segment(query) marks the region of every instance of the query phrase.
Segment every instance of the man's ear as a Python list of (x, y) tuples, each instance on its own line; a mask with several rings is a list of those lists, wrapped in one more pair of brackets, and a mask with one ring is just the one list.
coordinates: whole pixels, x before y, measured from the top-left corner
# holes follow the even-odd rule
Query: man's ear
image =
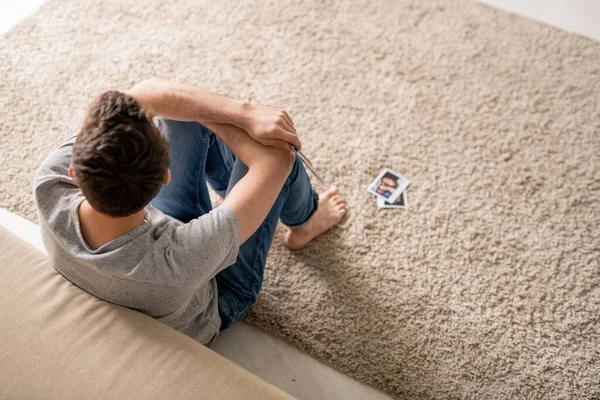
[(170, 169), (168, 169), (163, 183), (164, 185), (168, 185), (170, 183), (171, 179), (171, 174)]
[(69, 164), (68, 173), (69, 177), (73, 179), (75, 179), (74, 171), (71, 164), (70, 166)]

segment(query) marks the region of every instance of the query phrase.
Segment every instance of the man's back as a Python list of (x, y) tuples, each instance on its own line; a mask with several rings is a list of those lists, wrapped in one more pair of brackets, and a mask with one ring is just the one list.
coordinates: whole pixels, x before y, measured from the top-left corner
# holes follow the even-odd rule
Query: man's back
[(51, 154), (44, 162), (36, 174), (33, 187), (38, 211), (43, 240), (55, 268), (75, 285), (104, 300), (143, 312), (204, 343), (213, 341), (219, 330), (220, 321), (217, 304), (217, 291), (214, 276), (221, 270), (234, 262), (238, 253), (239, 230), (235, 216), (229, 207), (223, 206), (187, 224), (183, 224), (149, 205), (144, 210), (146, 223), (94, 250), (87, 245), (82, 234), (77, 210), (85, 198), (74, 180), (68, 177), (67, 171), (71, 158), (72, 139)]

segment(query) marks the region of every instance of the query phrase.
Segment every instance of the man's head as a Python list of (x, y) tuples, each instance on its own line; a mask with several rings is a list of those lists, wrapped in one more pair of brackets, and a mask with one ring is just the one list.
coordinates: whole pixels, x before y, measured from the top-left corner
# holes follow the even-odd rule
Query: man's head
[(382, 178), (382, 182), (386, 185), (392, 187), (397, 187), (398, 185), (398, 183), (396, 179), (392, 174), (388, 173), (386, 173)]
[(123, 217), (131, 215), (143, 209), (159, 191), (163, 183), (168, 183), (170, 178), (169, 167), (169, 151), (168, 142), (159, 130), (146, 115), (139, 104), (133, 97), (119, 91), (107, 91), (101, 95), (92, 103), (84, 123), (73, 147), (71, 165), (69, 173), (77, 182), (90, 205), (97, 211), (112, 217)]

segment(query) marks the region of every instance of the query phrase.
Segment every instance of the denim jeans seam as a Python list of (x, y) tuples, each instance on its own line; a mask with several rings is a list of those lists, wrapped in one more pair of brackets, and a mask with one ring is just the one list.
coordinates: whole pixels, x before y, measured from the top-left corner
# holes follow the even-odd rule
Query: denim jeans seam
[(298, 172), (299, 168), (298, 167), (298, 163), (301, 163), (300, 159), (296, 156), (292, 171), (291, 172), (287, 179), (288, 179), (290, 184), (294, 182), (297, 178), (298, 176)]
[[(265, 227), (268, 226), (266, 217), (265, 219), (261, 225), (260, 229), (261, 231), (260, 239), (256, 247), (260, 248), (264, 241), (264, 234), (261, 233), (263, 232)], [(252, 270), (255, 274), (256, 270), (256, 265), (258, 264), (258, 260), (260, 255), (260, 252), (255, 252), (257, 253), (255, 258), (252, 264)], [(255, 286), (253, 285), (259, 281), (255, 279), (254, 279), (251, 286)]]
[[(195, 199), (195, 203), (196, 207), (200, 207), (200, 198), (201, 200), (200, 191), (200, 186), (201, 184), (200, 179), (202, 175), (201, 173), (203, 168), (203, 164), (207, 161), (204, 159), (200, 159), (196, 170), (196, 174), (195, 179), (196, 183), (195, 194), (196, 198)], [(207, 136), (200, 133), (202, 136), (203, 146), (206, 148), (208, 145), (207, 140)]]
[(232, 313), (228, 316), (229, 320), (231, 320), (233, 316), (238, 315), (239, 311), (235, 302), (231, 297), (231, 295), (225, 290), (226, 291), (222, 291), (230, 307)]
[[(215, 133), (208, 128), (204, 127), (208, 133), (208, 140), (207, 147), (213, 146), (213, 145), (217, 147), (217, 150), (221, 159), (221, 164), (224, 168), (227, 175), (230, 176), (233, 170), (233, 164), (229, 165), (226, 161), (226, 156), (230, 153), (224, 153), (223, 147), (228, 148), (218, 137)], [(226, 182), (224, 188), (220, 188), (213, 187), (213, 191), (214, 190), (218, 192), (223, 192), (227, 190), (229, 182)], [(211, 140), (214, 140), (214, 143), (211, 144)]]
[(223, 153), (222, 146), (219, 145), (219, 140), (216, 136), (215, 139), (217, 142), (217, 148), (221, 157), (221, 158), (223, 161), (223, 165), (226, 169), (227, 174), (230, 176), (232, 172), (233, 168), (233, 165), (228, 165), (225, 161), (226, 155)]
[[(252, 263), (252, 271), (254, 272), (254, 276), (252, 280), (250, 286), (252, 291), (252, 295), (251, 297), (255, 300), (251, 304), (247, 304), (241, 309), (243, 310), (238, 310), (235, 314), (236, 316), (242, 312), (246, 313), (255, 302), (258, 291), (255, 294), (253, 289), (260, 286), (256, 277), (256, 272), (257, 268), (256, 267), (259, 263), (260, 252), (256, 252), (256, 256)], [(258, 248), (260, 248), (264, 241), (264, 236), (262, 233), (256, 246)], [(259, 229), (263, 232), (265, 227), (268, 225), (265, 218), (265, 220)]]

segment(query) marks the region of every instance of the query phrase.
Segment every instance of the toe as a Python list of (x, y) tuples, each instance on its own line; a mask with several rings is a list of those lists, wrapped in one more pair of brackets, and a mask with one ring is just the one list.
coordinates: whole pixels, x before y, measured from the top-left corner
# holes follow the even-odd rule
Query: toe
[(334, 205), (345, 205), (346, 203), (344, 199), (341, 198), (339, 199), (334, 200)]
[(331, 186), (325, 193), (325, 197), (331, 198), (333, 196), (338, 194), (339, 193), (339, 189), (335, 186)]

